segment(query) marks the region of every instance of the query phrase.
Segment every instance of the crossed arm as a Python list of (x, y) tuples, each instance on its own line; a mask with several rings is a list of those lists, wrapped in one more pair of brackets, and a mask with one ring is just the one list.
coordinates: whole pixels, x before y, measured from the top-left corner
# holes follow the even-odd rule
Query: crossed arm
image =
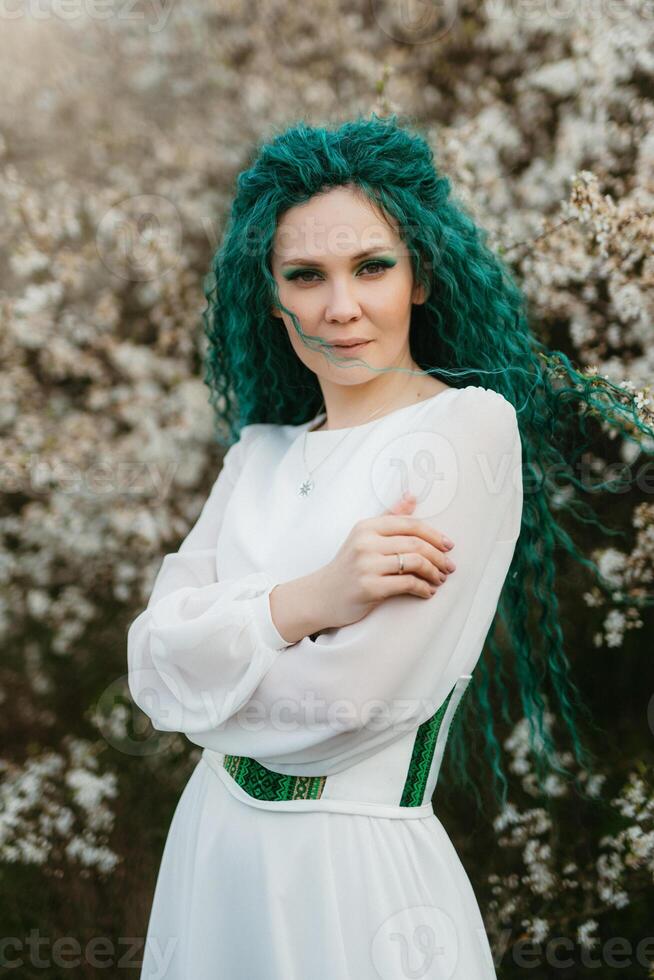
[(472, 451), (460, 458), (461, 486), (445, 512), (427, 519), (454, 539), (457, 570), (429, 600), (405, 594), (388, 598), (364, 618), (344, 627), (326, 629), (291, 644), (282, 637), (272, 619), (268, 594), (277, 583), (266, 571), (217, 581), (215, 546), (224, 509), (260, 427), (248, 426), (231, 449), (198, 521), (177, 552), (165, 557), (146, 609), (133, 621), (128, 633), (129, 685), (133, 698), (160, 731), (183, 731), (192, 742), (223, 752), (250, 756), (281, 773), (314, 775), (340, 771), (419, 725), (437, 709), (460, 673), (471, 671), (483, 646), (515, 548), (522, 509), (521, 444), (514, 408), (500, 396), (488, 391), (477, 446), (483, 446), (483, 466)]

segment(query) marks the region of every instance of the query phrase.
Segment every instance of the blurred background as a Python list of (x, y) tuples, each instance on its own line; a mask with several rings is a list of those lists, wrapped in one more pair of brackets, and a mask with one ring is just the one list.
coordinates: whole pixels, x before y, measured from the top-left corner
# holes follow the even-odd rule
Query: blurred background
[[(163, 554), (175, 549), (198, 515), (222, 462), (203, 376), (202, 282), (223, 230), (236, 175), (249, 164), (258, 142), (299, 119), (328, 125), (361, 113), (408, 113), (426, 131), (441, 170), (515, 272), (530, 299), (534, 332), (590, 372), (604, 375), (637, 393), (639, 409), (651, 421), (654, 356), (654, 3), (643, 0), (492, 0), (486, 3), (362, 0), (125, 2), (118, 0), (3, 0), (0, 9), (0, 630), (3, 642), (0, 669), (0, 977), (137, 977), (159, 860), (176, 802), (201, 752), (181, 735), (154, 733), (127, 690), (126, 629), (146, 603)], [(591, 472), (642, 463), (643, 478), (620, 493), (597, 497), (598, 514), (622, 536), (573, 533), (616, 590), (603, 594), (562, 556), (556, 586), (573, 674), (600, 727), (585, 737), (602, 761), (602, 771), (580, 775), (596, 803), (583, 802), (554, 777), (545, 796), (536, 790), (519, 703), (510, 722), (498, 722), (511, 774), (510, 807), (499, 813), (489, 795), (482, 815), (448, 786), (445, 760), (437, 808), (477, 892), (501, 980), (522, 976), (654, 978), (654, 679), (651, 611), (614, 603), (626, 596), (651, 597), (654, 577), (654, 481), (635, 445), (604, 426), (589, 462)]]

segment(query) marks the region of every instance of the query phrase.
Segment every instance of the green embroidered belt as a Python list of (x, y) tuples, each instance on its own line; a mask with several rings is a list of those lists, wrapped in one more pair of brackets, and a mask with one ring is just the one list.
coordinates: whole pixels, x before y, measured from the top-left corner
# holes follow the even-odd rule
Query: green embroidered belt
[[(357, 782), (348, 776), (348, 770), (330, 775), (289, 775), (275, 772), (251, 757), (216, 752), (205, 749), (203, 755), (215, 770), (219, 768), (242, 790), (237, 795), (258, 805), (272, 807), (280, 803), (291, 804), (283, 808), (289, 809), (297, 802), (297, 809), (305, 809), (307, 801), (325, 801), (325, 809), (349, 809), (353, 812), (368, 812), (369, 807), (387, 809), (390, 815), (399, 815), (408, 808), (418, 808), (423, 812), (431, 809), (431, 800), (436, 784), (451, 723), (473, 675), (464, 674), (459, 676), (442, 703), (432, 716), (396, 743), (386, 747), (357, 766)], [(390, 791), (388, 777), (381, 785), (376, 774), (383, 771), (386, 776), (396, 774)]]

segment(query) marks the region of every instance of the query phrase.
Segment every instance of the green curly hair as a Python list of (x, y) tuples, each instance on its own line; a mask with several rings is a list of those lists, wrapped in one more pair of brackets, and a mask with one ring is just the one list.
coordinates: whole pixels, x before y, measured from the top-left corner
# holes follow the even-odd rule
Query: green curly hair
[[(449, 179), (437, 171), (430, 145), (414, 124), (372, 113), (328, 129), (299, 122), (261, 145), (251, 166), (240, 173), (225, 233), (203, 287), (207, 305), (202, 315), (207, 341), (205, 378), (216, 417), (216, 439), (225, 446), (235, 442), (243, 425), (260, 422), (297, 425), (312, 419), (323, 404), (318, 378), (298, 357), (271, 306), (284, 310), (307, 346), (322, 348), (327, 339), (305, 335), (294, 313), (282, 305), (269, 262), (278, 221), (286, 211), (331, 188), (346, 186), (365, 195), (377, 212), (394, 220), (410, 256), (415, 281), (426, 285), (427, 302), (412, 306), (409, 337), (411, 354), (423, 373), (437, 376), (452, 386), (475, 385), (495, 389), (515, 406), (522, 441), (524, 498), (521, 531), (497, 609), (465, 699), (455, 716), (449, 737), (452, 775), (481, 802), (467, 765), (470, 736), (481, 730), (495, 798), (505, 806), (508, 786), (494, 717), (497, 710), (506, 724), (513, 724), (509, 705), (517, 699), (529, 724), (529, 740), (540, 790), (552, 771), (575, 782), (582, 796), (585, 788), (563, 763), (545, 718), (549, 703), (567, 729), (577, 763), (588, 774), (597, 760), (579, 738), (578, 714), (597, 730), (570, 672), (555, 589), (557, 546), (590, 570), (602, 588), (613, 591), (595, 563), (580, 552), (561, 523), (565, 513), (608, 534), (623, 534), (602, 526), (593, 510), (573, 491), (590, 489), (575, 476), (574, 466), (594, 438), (588, 422), (594, 418), (640, 444), (639, 433), (654, 437), (631, 392), (601, 377), (577, 370), (563, 352), (548, 350), (530, 331), (526, 299), (505, 262), (486, 245), (486, 234), (453, 197)], [(611, 489), (604, 483), (592, 491)]]

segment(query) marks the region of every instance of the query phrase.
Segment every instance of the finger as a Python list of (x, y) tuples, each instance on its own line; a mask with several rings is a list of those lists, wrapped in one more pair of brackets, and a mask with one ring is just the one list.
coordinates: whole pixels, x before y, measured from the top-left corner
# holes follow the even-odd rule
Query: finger
[(401, 514), (410, 512), (415, 505), (416, 500), (415, 496), (407, 492), (394, 503), (389, 510), (384, 513), (389, 514)]
[(420, 577), (413, 574), (404, 574), (385, 577), (384, 582), (384, 587), (388, 596), (394, 595), (409, 594), (415, 595), (419, 597), (429, 598), (438, 591), (438, 587)]
[(397, 571), (398, 564), (396, 554), (403, 554), (405, 561), (405, 567), (411, 561), (411, 570), (419, 574), (425, 574), (426, 562), (428, 566), (438, 577), (447, 576), (455, 570), (456, 564), (449, 556), (422, 539), (402, 536), (382, 537), (381, 554), (388, 557), (389, 561), (386, 568), (387, 573), (393, 573), (392, 561), (396, 562), (394, 571)]
[(380, 534), (385, 536), (402, 535), (413, 535), (425, 540), (441, 551), (448, 551), (454, 545), (445, 534), (437, 530), (425, 521), (402, 514), (389, 514), (372, 520), (372, 527)]

